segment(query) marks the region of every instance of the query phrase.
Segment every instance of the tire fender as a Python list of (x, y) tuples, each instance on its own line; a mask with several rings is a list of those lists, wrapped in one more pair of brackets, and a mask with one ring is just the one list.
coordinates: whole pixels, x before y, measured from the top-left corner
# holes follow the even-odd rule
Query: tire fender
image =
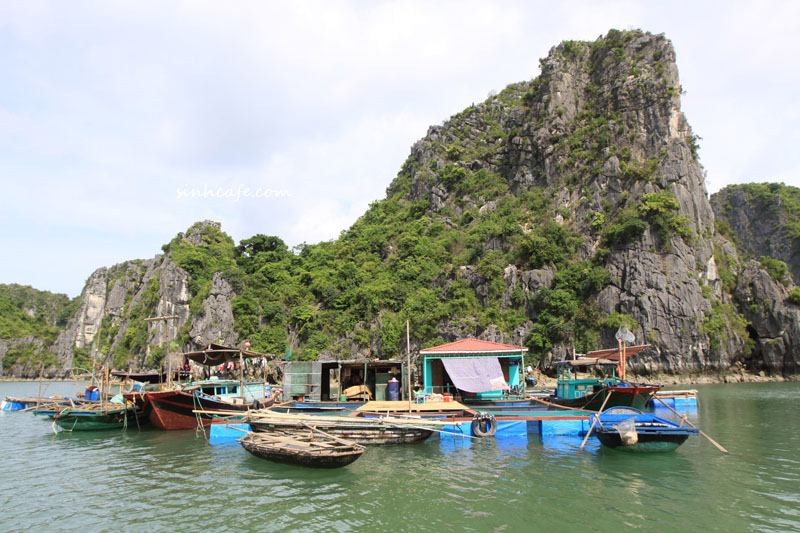
[(487, 413), (479, 413), (475, 415), (471, 424), (471, 429), (474, 436), (483, 438), (484, 437), (491, 437), (495, 435), (497, 428), (497, 421), (493, 414)]

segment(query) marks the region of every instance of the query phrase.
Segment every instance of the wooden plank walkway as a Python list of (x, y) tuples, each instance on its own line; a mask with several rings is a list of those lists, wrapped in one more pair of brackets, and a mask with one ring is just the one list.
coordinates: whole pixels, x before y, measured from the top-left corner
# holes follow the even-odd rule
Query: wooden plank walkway
[[(358, 408), (357, 411), (378, 412), (409, 412), (409, 405), (408, 401), (370, 401)], [(439, 402), (417, 403), (411, 403), (411, 412), (437, 412), (462, 411), (470, 409), (459, 402)]]

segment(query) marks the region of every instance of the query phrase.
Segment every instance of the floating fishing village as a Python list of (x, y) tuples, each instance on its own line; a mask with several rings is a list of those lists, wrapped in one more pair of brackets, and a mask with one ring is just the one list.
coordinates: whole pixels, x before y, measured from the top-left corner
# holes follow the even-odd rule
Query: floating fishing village
[[(350, 465), (371, 445), (398, 445), (420, 443), (435, 433), (444, 438), (479, 439), (529, 434), (585, 436), (580, 449), (593, 434), (605, 447), (636, 452), (671, 452), (700, 430), (676, 409), (696, 408), (696, 390), (661, 393), (659, 385), (635, 383), (626, 380), (626, 361), (648, 346), (626, 346), (633, 336), (624, 326), (618, 331), (619, 348), (586, 353), (558, 364), (557, 388), (552, 391), (533, 390), (532, 368), (524, 363), (527, 348), (469, 338), (420, 351), (422, 372), (402, 359), (369, 361), (293, 362), (288, 351), (284, 360), (249, 350), (210, 344), (203, 349), (182, 354), (180, 370), (167, 369), (165, 373), (139, 374), (105, 369), (97, 386), (93, 374), (90, 385), (75, 397), (4, 398), (1, 410), (29, 412), (52, 421), (53, 431), (132, 430), (148, 423), (162, 430), (199, 429), (212, 445), (236, 440), (250, 453), (266, 460), (318, 468), (334, 468)], [(676, 421), (645, 411), (648, 407), (670, 411)], [(707, 435), (701, 434), (723, 453), (728, 451)], [(211, 375), (210, 379), (194, 380), (191, 375)], [(244, 376), (260, 370), (262, 379)], [(111, 376), (121, 380), (112, 385)]]
[[(0, 531), (531, 531), (800, 531), (800, 188), (778, 181), (798, 169), (794, 145), (764, 141), (776, 121), (790, 124), (780, 137), (792, 139), (795, 97), (777, 79), (792, 73), (799, 6), (691, 5), (698, 19), (660, 5), (591, 3), (578, 7), (520, 2), (311, 2), (298, 3), (119, 5), (30, 8), (25, 2), (0, 10), (5, 82), (0, 91), (0, 173), (19, 177), (8, 184), (0, 316)], [(644, 11), (676, 36), (637, 29), (632, 11)], [(549, 25), (571, 11), (581, 12), (568, 28)], [(698, 20), (716, 32), (699, 42)], [(678, 58), (688, 61), (688, 75), (678, 78)], [(624, 30), (601, 26), (611, 21), (635, 24)], [(773, 182), (751, 182), (755, 168)], [(583, 40), (543, 41), (560, 33)], [(95, 25), (75, 33), (83, 17)], [(759, 148), (759, 164), (744, 158)]]

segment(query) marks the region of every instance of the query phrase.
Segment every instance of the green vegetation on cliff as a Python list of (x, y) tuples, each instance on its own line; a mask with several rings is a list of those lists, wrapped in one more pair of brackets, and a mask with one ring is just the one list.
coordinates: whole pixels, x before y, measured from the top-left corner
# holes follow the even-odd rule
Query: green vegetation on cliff
[[(723, 238), (715, 240), (697, 156), (697, 139), (680, 112), (680, 91), (672, 46), (667, 39), (639, 31), (613, 31), (591, 43), (565, 41), (541, 61), (541, 75), (530, 81), (516, 83), (451, 117), (416, 144), (382, 198), (336, 240), (290, 248), (279, 237), (258, 234), (237, 244), (214, 223), (197, 223), (163, 247), (167, 259), (188, 273), (190, 318), (178, 330), (179, 342), (186, 346), (220, 325), (197, 321), (214, 301), (230, 299), (238, 341), (249, 340), (254, 350), (279, 354), (292, 347), (295, 358), (397, 357), (405, 348), (405, 322), (410, 321), (413, 345), (425, 347), (467, 336), (479, 336), (528, 345), (531, 359), (597, 348), (599, 342), (613, 342), (613, 332), (623, 324), (654, 345), (673, 362), (704, 345), (712, 347), (696, 357), (713, 366), (744, 346), (748, 325), (727, 296), (702, 280), (715, 258), (724, 292), (735, 290), (739, 262)], [(107, 292), (124, 281), (128, 296), (122, 311), (102, 319), (98, 341), (103, 354), (112, 351), (116, 367), (135, 357), (150, 366), (159, 364), (165, 349), (147, 345), (149, 329), (143, 319), (160, 312), (156, 304), (166, 292), (165, 279), (132, 262), (108, 274)], [(781, 276), (781, 264), (765, 258), (762, 262), (774, 276)], [(756, 194), (757, 199), (776, 192), (771, 188)], [(124, 299), (117, 290), (116, 310)], [(725, 336), (732, 330), (741, 343)]]
[(0, 284), (0, 338), (21, 338), (30, 336), (45, 340), (54, 341), (59, 331), (74, 312), (77, 299), (71, 300), (65, 294), (55, 294), (45, 291), (40, 291), (28, 286), (23, 286), (15, 284)]
[[(564, 43), (543, 67), (543, 75), (530, 82), (515, 84), (480, 105), (473, 105), (451, 118), (410, 155), (388, 190), (387, 198), (373, 203), (365, 214), (336, 241), (303, 245), (291, 251), (279, 237), (258, 235), (236, 245), (216, 227), (206, 227), (200, 244), (192, 244), (181, 234), (164, 248), (176, 263), (191, 274), (192, 312), (200, 313), (214, 273), (219, 271), (232, 284), (236, 295), (232, 302), (237, 333), (257, 350), (281, 354), (289, 341), (300, 347), (298, 357), (311, 359), (324, 352), (342, 358), (357, 354), (386, 358), (397, 356), (404, 346), (404, 322), (410, 320), (412, 334), (424, 347), (442, 341), (444, 336), (477, 335), (493, 326), (510, 338), (521, 326), (534, 358), (545, 354), (557, 343), (568, 343), (580, 351), (595, 348), (599, 331), (617, 322), (600, 312), (594, 297), (612, 280), (604, 265), (609, 249), (601, 248), (587, 258), (588, 234), (602, 239), (604, 247), (628, 248), (649, 229), (668, 251), (674, 234), (689, 241), (693, 236), (686, 218), (679, 214), (677, 199), (668, 191), (652, 192), (639, 199), (624, 195), (619, 201), (587, 210), (559, 199), (559, 189), (587, 189), (614, 156), (623, 188), (631, 189), (636, 182), (652, 183), (665, 151), (659, 148), (643, 154), (623, 112), (624, 104), (603, 83), (604, 72), (615, 69), (634, 79), (625, 88), (627, 97), (671, 101), (677, 94), (667, 79), (661, 50), (638, 55), (627, 45), (644, 33), (614, 31), (592, 43)], [(582, 94), (583, 104), (574, 117), (562, 109), (552, 109), (552, 74), (560, 54), (587, 70), (592, 80)], [(545, 134), (555, 165), (550, 176), (544, 176), (544, 148), (533, 146), (533, 183), (521, 187), (515, 180), (524, 153), (519, 147)], [(553, 279), (534, 294), (513, 276), (525, 270)]]
[(0, 339), (10, 340), (10, 347), (2, 359), (3, 367), (8, 369), (13, 365), (37, 365), (42, 362), (49, 364), (55, 362), (55, 357), (46, 349), (56, 341), (56, 337), (75, 311), (78, 299), (70, 300), (65, 294), (55, 294), (45, 291), (40, 291), (28, 286), (0, 284)]

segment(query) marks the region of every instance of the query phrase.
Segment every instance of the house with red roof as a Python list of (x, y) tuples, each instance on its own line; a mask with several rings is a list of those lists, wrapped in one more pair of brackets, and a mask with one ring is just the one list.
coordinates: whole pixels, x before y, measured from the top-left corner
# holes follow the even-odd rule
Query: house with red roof
[(529, 348), (469, 338), (421, 350), (424, 393), (449, 393), (463, 401), (471, 399), (486, 400), (521, 397), (525, 395), (524, 364), (524, 355)]

